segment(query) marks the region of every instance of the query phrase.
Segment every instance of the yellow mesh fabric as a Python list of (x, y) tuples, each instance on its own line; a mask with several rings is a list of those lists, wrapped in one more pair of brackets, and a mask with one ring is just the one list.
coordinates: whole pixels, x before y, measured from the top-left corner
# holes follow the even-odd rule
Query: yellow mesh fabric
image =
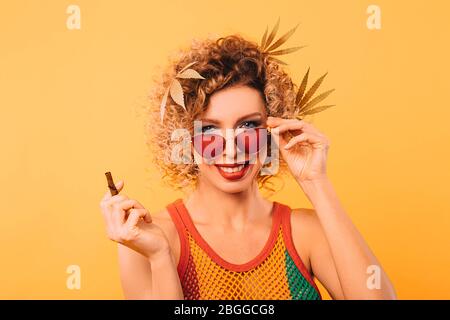
[[(277, 239), (269, 255), (257, 266), (247, 271), (237, 272), (227, 269), (219, 265), (214, 261), (210, 257), (196, 242), (191, 234), (187, 231), (190, 252), (183, 284), (185, 299), (225, 300), (228, 299), (236, 300), (245, 299), (264, 299), (285, 300), (292, 299), (292, 295), (286, 271), (286, 248), (283, 239), (283, 231), (280, 226), (278, 233)], [(302, 280), (307, 290), (314, 290), (308, 282), (303, 278)]]

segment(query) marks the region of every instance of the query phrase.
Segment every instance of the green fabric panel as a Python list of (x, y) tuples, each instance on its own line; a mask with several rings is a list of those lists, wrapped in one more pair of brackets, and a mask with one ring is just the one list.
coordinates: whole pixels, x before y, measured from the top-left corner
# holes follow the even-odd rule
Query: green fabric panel
[(289, 286), (291, 294), (293, 300), (320, 300), (320, 296), (316, 290), (305, 278), (295, 264), (293, 260), (289, 254), (287, 250), (285, 250), (285, 255), (286, 269)]

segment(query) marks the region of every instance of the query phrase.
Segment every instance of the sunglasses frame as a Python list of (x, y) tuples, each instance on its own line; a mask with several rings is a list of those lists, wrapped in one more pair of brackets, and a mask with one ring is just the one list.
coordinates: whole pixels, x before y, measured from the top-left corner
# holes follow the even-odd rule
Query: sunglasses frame
[[(226, 147), (226, 143), (227, 141), (223, 134), (209, 134), (200, 132), (192, 136), (191, 141), (193, 145), (195, 150), (201, 157), (206, 159), (211, 160), (215, 159), (222, 155)], [(209, 158), (204, 156), (203, 152), (199, 152), (199, 151), (196, 147), (195, 139), (199, 136), (203, 136), (205, 135), (222, 137), (221, 138), (223, 142), (223, 147), (220, 153)], [(259, 130), (266, 130), (266, 141), (265, 146), (270, 146), (271, 142), (271, 133), (268, 127), (258, 127), (256, 128), (246, 129), (239, 133), (234, 135), (234, 144), (239, 151), (247, 154), (251, 155), (259, 153), (262, 147), (257, 148), (257, 150), (253, 153), (249, 153), (244, 150), (239, 149), (238, 139), (239, 135), (247, 133), (252, 130), (256, 131), (259, 136)], [(267, 155), (270, 156), (270, 148), (267, 148)]]

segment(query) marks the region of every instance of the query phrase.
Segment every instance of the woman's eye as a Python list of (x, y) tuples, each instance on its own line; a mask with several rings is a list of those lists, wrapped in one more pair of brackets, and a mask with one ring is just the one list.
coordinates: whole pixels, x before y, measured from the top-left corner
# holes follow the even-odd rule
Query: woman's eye
[(241, 127), (246, 128), (255, 128), (259, 126), (260, 124), (260, 122), (258, 121), (246, 121), (241, 124)]
[(207, 125), (202, 127), (202, 132), (205, 132), (211, 130), (215, 128), (213, 125)]

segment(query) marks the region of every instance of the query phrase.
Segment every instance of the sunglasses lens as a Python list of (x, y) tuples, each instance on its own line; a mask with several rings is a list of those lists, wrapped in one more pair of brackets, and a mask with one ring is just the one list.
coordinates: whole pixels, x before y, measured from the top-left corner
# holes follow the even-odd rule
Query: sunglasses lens
[(237, 147), (241, 152), (245, 152), (247, 154), (254, 154), (260, 151), (259, 150), (267, 145), (267, 140), (268, 134), (267, 129), (263, 128), (257, 128), (255, 129), (250, 129), (243, 132), (237, 135), (236, 138)]
[(223, 153), (225, 141), (223, 137), (219, 135), (211, 134), (199, 134), (194, 136), (193, 140), (194, 144), (194, 148), (198, 154), (199, 154), (204, 158), (210, 160), (215, 158)]
[[(237, 149), (241, 152), (252, 155), (258, 152), (267, 145), (268, 140), (270, 137), (266, 128), (256, 128), (247, 130), (237, 135), (236, 140)], [(226, 140), (221, 135), (213, 134), (197, 134), (192, 139), (196, 152), (201, 155), (204, 159), (211, 160), (216, 158), (224, 152)]]

